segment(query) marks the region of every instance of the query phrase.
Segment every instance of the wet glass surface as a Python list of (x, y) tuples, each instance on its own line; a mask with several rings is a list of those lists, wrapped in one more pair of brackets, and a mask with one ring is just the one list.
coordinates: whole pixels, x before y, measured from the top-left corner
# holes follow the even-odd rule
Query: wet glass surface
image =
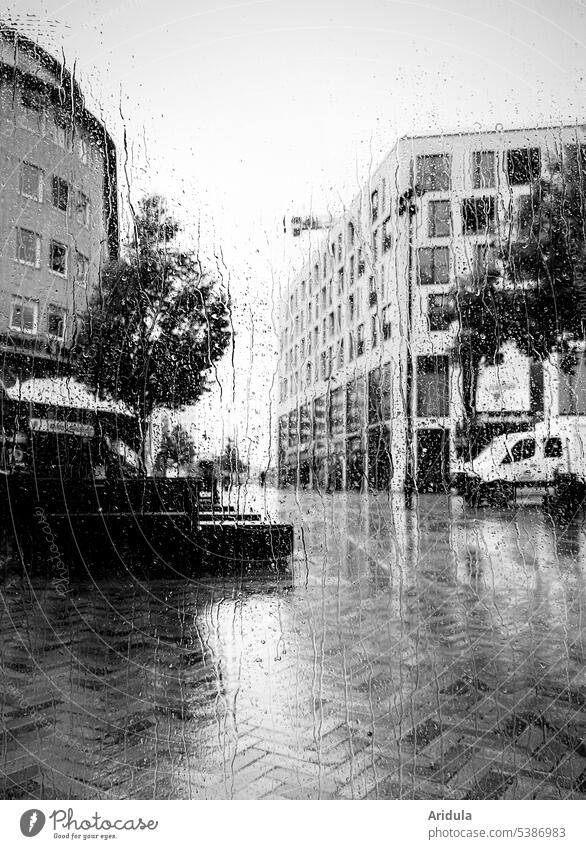
[(585, 528), (582, 519), (562, 526), (530, 500), (513, 510), (467, 509), (459, 498), (425, 494), (410, 508), (385, 496), (262, 492), (251, 486), (241, 498), (297, 525), (293, 573), (263, 577), (101, 581), (92, 586), (73, 582), (64, 598), (49, 583), (8, 576), (1, 613), (4, 734), (1, 765), (8, 796), (58, 798), (126, 797), (141, 798), (584, 798), (586, 794), (584, 615), (586, 611)]

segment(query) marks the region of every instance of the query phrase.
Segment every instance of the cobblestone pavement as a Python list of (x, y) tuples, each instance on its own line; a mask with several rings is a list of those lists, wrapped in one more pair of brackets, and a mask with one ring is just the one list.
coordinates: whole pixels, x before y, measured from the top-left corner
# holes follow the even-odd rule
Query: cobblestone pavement
[(458, 498), (425, 495), (410, 511), (382, 496), (274, 494), (270, 510), (296, 522), (297, 544), (293, 577), (231, 580), (129, 580), (83, 586), (71, 584), (64, 599), (51, 584), (27, 584), (10, 572), (0, 598), (2, 719), (1, 788), (7, 798), (323, 798), (538, 799), (586, 797), (586, 678), (584, 632), (586, 620), (586, 530), (582, 521), (561, 527), (532, 503), (502, 512), (487, 509), (466, 513)]

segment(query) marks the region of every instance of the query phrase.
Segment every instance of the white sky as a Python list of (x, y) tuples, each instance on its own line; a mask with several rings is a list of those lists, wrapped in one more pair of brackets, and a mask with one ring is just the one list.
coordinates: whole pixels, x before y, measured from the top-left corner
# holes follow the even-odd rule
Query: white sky
[[(202, 241), (209, 252), (221, 250), (229, 273), (238, 330), (233, 372), (230, 360), (221, 365), (222, 403), (217, 392), (195, 414), (213, 440), (221, 436), (222, 423), (263, 448), (268, 434), (268, 388), (275, 366), (276, 341), (271, 330), (272, 295), (291, 270), (291, 246), (281, 230), (284, 213), (334, 210), (349, 200), (400, 134), (566, 122), (586, 121), (586, 3), (573, 0), (431, 0), (422, 3), (405, 0), (260, 0), (242, 3), (213, 0), (42, 0), (4, 5), (4, 18), (75, 67), (90, 108), (103, 116), (118, 145), (122, 177), (126, 166), (132, 198), (156, 189), (169, 197), (184, 222), (201, 225)], [(129, 160), (124, 163), (123, 126), (128, 136)], [(254, 330), (254, 355), (250, 351), (251, 326)]]

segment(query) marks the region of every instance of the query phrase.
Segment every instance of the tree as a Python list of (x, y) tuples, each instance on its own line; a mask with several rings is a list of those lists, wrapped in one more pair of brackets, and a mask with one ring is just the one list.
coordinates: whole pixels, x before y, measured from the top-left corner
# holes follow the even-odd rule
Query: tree
[(196, 452), (192, 437), (190, 435), (181, 424), (177, 424), (169, 431), (165, 431), (162, 438), (160, 446), (155, 459), (154, 466), (155, 473), (161, 474), (165, 474), (170, 463), (176, 466), (178, 470), (182, 468), (190, 469), (193, 465)]
[(220, 477), (224, 480), (230, 480), (234, 473), (239, 474), (248, 471), (248, 465), (242, 461), (237, 446), (230, 437), (227, 440), (222, 453), (219, 458), (219, 464)]
[(217, 280), (204, 268), (197, 253), (177, 248), (175, 240), (181, 226), (169, 213), (164, 199), (153, 195), (141, 201), (133, 222), (134, 231), (125, 257), (106, 266), (102, 275), (100, 289), (90, 304), (88, 332), (74, 366), (77, 376), (101, 395), (108, 394), (130, 406), (137, 416), (144, 445), (148, 422), (154, 409), (160, 406), (177, 409), (194, 403), (205, 389), (210, 371), (225, 351), (229, 341), (229, 298)]
[(567, 352), (575, 339), (584, 338), (586, 314), (586, 196), (586, 167), (582, 148), (566, 148), (564, 158), (552, 163), (547, 178), (536, 180), (531, 186), (529, 195), (518, 211), (517, 220), (510, 220), (510, 232), (499, 250), (502, 274), (496, 275), (477, 270), (459, 281), (452, 303), (451, 311), (459, 326), (454, 353), (462, 366), (465, 416), (471, 420), (475, 415), (475, 399), (479, 369), (482, 361), (493, 362), (504, 341), (513, 340), (526, 356), (543, 361), (553, 351)]

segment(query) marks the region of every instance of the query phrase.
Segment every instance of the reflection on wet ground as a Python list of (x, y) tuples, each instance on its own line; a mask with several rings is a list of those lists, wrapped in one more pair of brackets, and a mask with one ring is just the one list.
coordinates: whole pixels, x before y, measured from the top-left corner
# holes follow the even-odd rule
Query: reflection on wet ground
[(586, 798), (586, 684), (584, 630), (586, 619), (586, 529), (582, 522), (562, 527), (531, 503), (506, 511), (465, 511), (460, 499), (424, 495), (410, 511), (384, 496), (271, 493), (270, 511), (296, 524), (297, 545), (293, 578), (120, 581), (83, 586), (71, 584), (64, 598), (51, 583), (26, 584), (12, 572), (2, 588), (0, 613), (3, 735), (0, 769), (4, 795), (13, 798)]

